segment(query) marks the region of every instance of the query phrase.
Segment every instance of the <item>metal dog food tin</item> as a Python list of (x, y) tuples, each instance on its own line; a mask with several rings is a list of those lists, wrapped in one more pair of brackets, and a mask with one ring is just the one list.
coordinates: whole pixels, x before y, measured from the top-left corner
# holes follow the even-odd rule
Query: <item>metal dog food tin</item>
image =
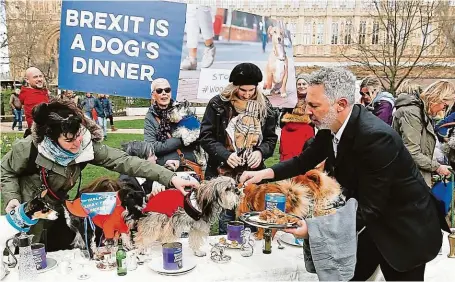
[(166, 270), (177, 270), (182, 268), (183, 267), (182, 260), (182, 244), (178, 242), (175, 242), (171, 243), (166, 243), (162, 245), (163, 257), (163, 268)]
[(265, 209), (268, 210), (272, 210), (275, 208), (276, 208), (284, 212), (285, 212), (286, 201), (286, 197), (284, 194), (280, 193), (267, 193), (265, 196)]

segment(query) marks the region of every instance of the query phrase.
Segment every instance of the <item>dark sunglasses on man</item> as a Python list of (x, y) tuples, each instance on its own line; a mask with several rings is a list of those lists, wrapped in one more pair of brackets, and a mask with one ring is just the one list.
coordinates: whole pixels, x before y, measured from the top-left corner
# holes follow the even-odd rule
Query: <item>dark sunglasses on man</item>
[(171, 92), (171, 88), (169, 87), (165, 88), (159, 88), (155, 89), (156, 93), (158, 94), (162, 94), (163, 92), (163, 91), (168, 94)]

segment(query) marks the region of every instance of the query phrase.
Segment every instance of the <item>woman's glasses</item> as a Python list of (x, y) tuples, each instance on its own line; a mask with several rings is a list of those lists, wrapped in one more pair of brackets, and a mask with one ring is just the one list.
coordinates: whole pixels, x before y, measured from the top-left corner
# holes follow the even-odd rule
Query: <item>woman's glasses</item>
[(155, 89), (155, 90), (157, 94), (162, 94), (163, 92), (163, 91), (168, 94), (169, 93), (171, 92), (171, 88), (169, 87), (165, 88), (159, 88)]

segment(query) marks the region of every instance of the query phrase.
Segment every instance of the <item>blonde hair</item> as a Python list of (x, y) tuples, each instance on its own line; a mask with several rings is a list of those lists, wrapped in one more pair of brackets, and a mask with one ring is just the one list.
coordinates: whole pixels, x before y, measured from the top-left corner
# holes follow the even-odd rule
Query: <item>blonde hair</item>
[[(264, 121), (267, 116), (267, 113), (270, 107), (268, 103), (266, 98), (262, 92), (261, 88), (258, 86), (256, 86), (256, 90), (254, 96), (249, 100), (256, 100), (259, 106), (259, 119), (262, 121), (260, 122)], [(239, 90), (239, 86), (236, 86), (231, 83), (229, 83), (223, 90), (220, 95), (224, 101), (232, 101), (233, 96), (237, 94)]]
[(422, 91), (421, 86), (417, 84), (412, 82), (412, 80), (408, 79), (402, 82), (398, 88), (397, 87), (396, 94), (398, 95), (402, 93), (412, 94), (414, 93), (420, 95), (420, 94)]
[(427, 87), (422, 93), (420, 97), (424, 103), (427, 110), (431, 104), (446, 102), (451, 106), (453, 105), (455, 98), (455, 85), (447, 80), (438, 80)]

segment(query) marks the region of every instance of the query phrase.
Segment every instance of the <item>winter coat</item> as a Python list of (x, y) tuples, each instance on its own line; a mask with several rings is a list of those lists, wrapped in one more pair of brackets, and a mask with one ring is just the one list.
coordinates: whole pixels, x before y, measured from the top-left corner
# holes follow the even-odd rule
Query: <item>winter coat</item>
[[(163, 142), (157, 140), (157, 136), (159, 127), (158, 121), (156, 120), (157, 114), (153, 108), (153, 106), (151, 106), (148, 111), (145, 118), (144, 129), (144, 141), (149, 142), (153, 145), (155, 150), (155, 154), (157, 157), (157, 163), (161, 165), (165, 164), (167, 160), (180, 160), (180, 159), (176, 149), (180, 149), (183, 154), (185, 159), (195, 162), (197, 162), (196, 156), (194, 154), (194, 150), (196, 150), (197, 142), (192, 143), (188, 146), (184, 146), (184, 144), (181, 138), (176, 138), (172, 137)], [(171, 136), (176, 127), (176, 126), (171, 124)]]
[(86, 97), (82, 100), (81, 105), (84, 112), (91, 112), (95, 107), (96, 100), (98, 100), (98, 99), (92, 96), (90, 97)]
[[(132, 175), (158, 181), (167, 187), (174, 173), (160, 166), (152, 164), (146, 160), (129, 156), (122, 151), (105, 145), (101, 142), (102, 138), (102, 132), (98, 126), (92, 121), (85, 118), (86, 126), (92, 136), (91, 148), (87, 148), (77, 158), (65, 167), (58, 164), (46, 158), (38, 152), (36, 159), (36, 165), (48, 169), (48, 175), (47, 180), (49, 186), (55, 194), (64, 196), (78, 183), (81, 172), (82, 163), (88, 163), (127, 175)], [(11, 150), (3, 156), (1, 163), (1, 181), (2, 185), (1, 198), (3, 203), (2, 208), (11, 200), (16, 198), (20, 202), (24, 202), (32, 200), (41, 189), (42, 183), (38, 169), (34, 172), (26, 174), (25, 170), (28, 166), (30, 153), (32, 146), (37, 146), (36, 126), (32, 126), (32, 134), (24, 139), (17, 140), (13, 145)], [(38, 229), (32, 233), (36, 235), (40, 235), (43, 225), (38, 225), (41, 221), (33, 227)], [(58, 202), (48, 193), (45, 200), (50, 203), (56, 204)]]
[(95, 99), (94, 108), (97, 114), (97, 117), (104, 118), (106, 117), (106, 113), (104, 104), (103, 100), (106, 100), (103, 98), (104, 99), (97, 98), (99, 99)]
[(401, 136), (404, 143), (420, 170), (427, 184), (431, 187), (431, 174), (436, 171), (440, 164), (433, 158), (436, 142), (436, 137), (431, 119), (428, 116), (423, 108), (424, 106), (422, 101), (414, 95), (403, 93), (398, 96), (396, 103), (396, 111), (393, 116), (393, 121), (392, 126)]
[(39, 89), (27, 87), (22, 87), (19, 96), (20, 101), (23, 106), (27, 124), (30, 129), (33, 123), (32, 111), (35, 106), (42, 103), (48, 103), (49, 99), (48, 90), (44, 88), (43, 89)]
[(108, 99), (104, 98), (100, 98), (95, 101), (95, 105), (94, 107), (97, 113), (97, 116), (102, 118), (107, 117), (112, 115), (112, 110), (111, 105)]
[(375, 115), (385, 122), (390, 125), (392, 124), (392, 117), (395, 101), (395, 99), (392, 94), (389, 93), (384, 91), (385, 92), (380, 92), (373, 101), (373, 108), (374, 106), (373, 114)]
[(280, 161), (284, 161), (291, 158), (299, 155), (302, 151), (304, 147), (305, 142), (315, 135), (313, 126), (309, 123), (310, 121), (308, 116), (303, 116), (290, 113), (286, 113), (283, 117), (280, 122), (284, 124), (281, 131), (280, 144)]
[(384, 91), (385, 92), (380, 92), (375, 98), (370, 105), (366, 106), (368, 110), (369, 110), (376, 116), (382, 120), (386, 123), (390, 125), (392, 124), (392, 119), (393, 111), (395, 103), (395, 99), (392, 94), (389, 93)]
[[(229, 123), (229, 113), (230, 111), (234, 112), (235, 110), (229, 101), (222, 101), (220, 96), (218, 95), (210, 100), (206, 108), (203, 119), (201, 123), (200, 142), (203, 149), (208, 154), (207, 169), (206, 167), (205, 179), (210, 178), (218, 175), (217, 169), (219, 166), (227, 164), (227, 160), (232, 153), (225, 146), (227, 136), (226, 129)], [(274, 113), (269, 111), (265, 120), (262, 124), (262, 129), (263, 139), (260, 145), (255, 148), (261, 152), (263, 159), (258, 169), (266, 167), (265, 166), (263, 161), (272, 156), (277, 142), (278, 137), (275, 132), (276, 122), (276, 118)]]

